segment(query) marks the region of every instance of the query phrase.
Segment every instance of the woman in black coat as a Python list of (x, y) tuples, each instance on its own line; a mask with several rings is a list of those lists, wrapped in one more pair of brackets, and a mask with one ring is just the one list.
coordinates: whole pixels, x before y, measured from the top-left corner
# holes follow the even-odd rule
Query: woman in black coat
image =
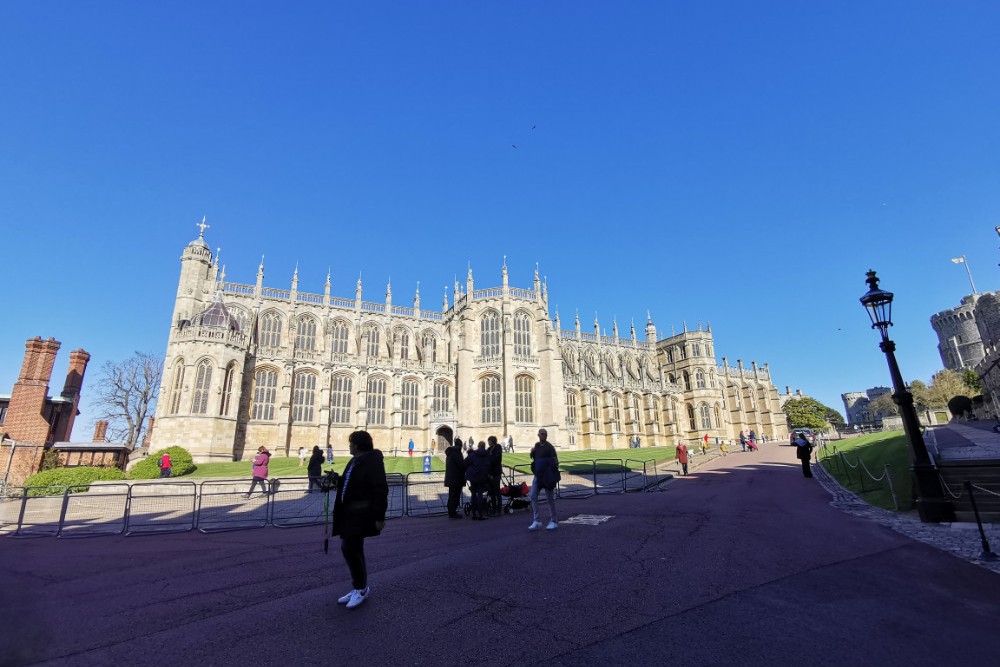
[(490, 456), (486, 449), (485, 442), (479, 441), (477, 449), (471, 451), (467, 460), (468, 468), (465, 476), (469, 482), (472, 497), (471, 504), (471, 512), (473, 520), (485, 520), (485, 501), (484, 496), (488, 486), (490, 470)]
[[(447, 505), (448, 514), (449, 518), (460, 518), (463, 516), (457, 512), (461, 499), (462, 489), (465, 484), (465, 472), (466, 466), (462, 454), (462, 442), (457, 437), (452, 444), (445, 450), (446, 464), (444, 484), (449, 490)], [(451, 429), (443, 426), (438, 432), (439, 436), (451, 442)]]
[(353, 590), (337, 600), (349, 608), (359, 606), (369, 595), (364, 548), (364, 538), (379, 535), (384, 526), (388, 500), (388, 489), (382, 452), (374, 449), (371, 435), (366, 431), (354, 431), (349, 438), (350, 450), (352, 457), (341, 476), (334, 506), (333, 535), (340, 535), (342, 542), (342, 553), (351, 573)]
[(309, 483), (308, 492), (311, 493), (314, 485), (318, 491), (321, 491), (322, 466), (326, 458), (318, 446), (314, 446), (311, 457), (308, 463), (307, 473), (309, 478)]

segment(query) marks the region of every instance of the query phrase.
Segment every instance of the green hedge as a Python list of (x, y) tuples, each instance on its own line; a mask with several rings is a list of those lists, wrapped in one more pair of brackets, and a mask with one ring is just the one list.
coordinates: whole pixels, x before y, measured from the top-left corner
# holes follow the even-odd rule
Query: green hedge
[[(51, 469), (34, 474), (26, 480), (24, 486), (29, 487), (84, 487), (75, 489), (74, 492), (83, 492), (88, 490), (87, 486), (96, 481), (115, 481), (125, 479), (125, 475), (120, 469), (112, 467), (99, 467), (84, 466), (80, 467), (67, 467)], [(61, 495), (64, 491), (60, 488), (40, 488), (32, 491), (28, 494), (32, 496)]]
[(194, 472), (196, 467), (189, 452), (178, 446), (172, 446), (154, 453), (148, 456), (128, 471), (128, 478), (133, 479), (151, 479), (160, 477), (159, 461), (164, 453), (169, 454), (172, 465), (172, 477), (182, 476)]

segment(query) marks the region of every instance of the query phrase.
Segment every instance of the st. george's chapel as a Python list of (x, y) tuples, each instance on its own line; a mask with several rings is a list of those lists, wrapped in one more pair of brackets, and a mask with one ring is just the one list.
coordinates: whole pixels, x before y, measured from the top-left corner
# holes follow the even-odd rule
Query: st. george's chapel
[(227, 282), (202, 233), (184, 248), (151, 444), (153, 450), (180, 443), (199, 461), (244, 459), (263, 444), (279, 457), (316, 445), (343, 450), (351, 430), (368, 429), (381, 450), (404, 449), (411, 438), (419, 450), (434, 446), (433, 431), (447, 423), (462, 439), (511, 436), (520, 451), (534, 443), (539, 426), (547, 429), (550, 441), (569, 450), (625, 447), (639, 435), (643, 446), (658, 446), (711, 438), (732, 439), (742, 430), (784, 439), (788, 428), (767, 366), (716, 363), (711, 326), (658, 339), (656, 327), (648, 317), (642, 339), (633, 328), (623, 337), (615, 323), (612, 336), (602, 335), (596, 320), (591, 333), (582, 330), (578, 315), (572, 329), (562, 329), (558, 313), (551, 319), (547, 287), (536, 272), (531, 289), (509, 286), (506, 264), (502, 267), (500, 286), (475, 289), (471, 267), (463, 288), (456, 282), (450, 305), (446, 293), (440, 311), (421, 308), (419, 289), (411, 307), (394, 304), (390, 285), (382, 302), (363, 301), (360, 278), (353, 299), (331, 296), (329, 275), (322, 295), (299, 291), (297, 269), (288, 289), (265, 287), (263, 261), (253, 285)]

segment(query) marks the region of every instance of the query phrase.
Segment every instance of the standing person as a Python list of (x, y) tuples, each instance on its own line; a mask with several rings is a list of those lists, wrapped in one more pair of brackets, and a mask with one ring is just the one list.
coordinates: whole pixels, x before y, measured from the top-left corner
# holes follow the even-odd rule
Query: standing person
[(471, 450), (467, 459), (466, 478), (470, 485), (471, 497), (471, 514), (473, 520), (486, 520), (485, 495), (489, 484), (490, 462), (490, 457), (484, 441), (480, 441), (476, 449)]
[(489, 498), (493, 509), (493, 513), (497, 515), (501, 514), (501, 496), (500, 492), (502, 476), (502, 463), (503, 449), (495, 436), (489, 436), (488, 439), (489, 446), (488, 451), (490, 457), (489, 480)]
[(683, 442), (679, 442), (675, 450), (675, 459), (681, 466), (683, 476), (688, 474), (688, 451), (686, 446)]
[(443, 426), (437, 430), (438, 437), (449, 443), (445, 453), (446, 464), (444, 485), (449, 491), (447, 506), (449, 518), (459, 519), (463, 516), (457, 511), (461, 502), (462, 492), (465, 482), (465, 464), (462, 454), (462, 441), (456, 437), (452, 442), (452, 431), (450, 427)]
[(326, 461), (328, 464), (332, 464), (334, 460), (333, 448), (331, 444), (327, 444), (326, 449)]
[(752, 451), (758, 451), (757, 442), (757, 436), (754, 430), (751, 429), (748, 436), (748, 445)]
[(703, 437), (703, 441), (701, 449), (703, 455), (707, 455), (707, 449), (709, 437), (710, 436), (706, 433)]
[(265, 446), (260, 446), (252, 465), (252, 481), (251, 486), (245, 497), (249, 499), (258, 483), (263, 494), (268, 492), (267, 482), (270, 453)]
[(299, 462), (299, 467), (303, 467), (305, 465), (306, 453), (306, 449), (300, 446), (298, 450), (298, 455), (300, 463)]
[(158, 466), (160, 470), (160, 478), (169, 478), (172, 473), (172, 463), (168, 453), (164, 452), (159, 461)]
[(414, 442), (412, 438), (409, 440), (408, 447), (408, 454), (410, 458), (412, 458), (414, 450)]
[(512, 435), (508, 435), (508, 452), (513, 453), (514, 453), (514, 440)]
[(321, 480), (322, 474), (322, 466), (325, 460), (325, 456), (318, 446), (314, 446), (311, 456), (308, 463), (307, 472), (309, 479), (309, 483), (308, 492), (311, 494), (314, 484), (318, 490), (322, 490)]
[(549, 522), (546, 527), (550, 531), (558, 528), (556, 517), (554, 491), (561, 477), (558, 468), (558, 459), (554, 446), (547, 441), (547, 431), (543, 428), (538, 431), (539, 440), (530, 451), (531, 467), (534, 477), (529, 497), (533, 514), (533, 521), (529, 526), (529, 530), (536, 530), (541, 527), (538, 497), (541, 489), (545, 490), (547, 503), (549, 508)]
[(371, 435), (366, 431), (354, 431), (349, 437), (349, 449), (352, 457), (346, 466), (341, 476), (334, 507), (333, 534), (341, 536), (341, 550), (352, 579), (352, 590), (338, 599), (338, 603), (345, 604), (348, 609), (353, 609), (370, 597), (364, 551), (364, 538), (379, 535), (384, 527), (388, 500), (388, 489), (382, 452), (374, 448)]
[(728, 454), (728, 445), (726, 441), (721, 441), (719, 447), (721, 452), (723, 456), (727, 456)]
[(742, 429), (739, 434), (739, 438), (741, 447), (743, 452), (746, 452), (747, 448), (747, 439), (745, 434)]
[(802, 462), (802, 470), (804, 477), (809, 478), (813, 477), (810, 466), (810, 459), (812, 450), (812, 446), (802, 432), (799, 432), (794, 442), (796, 446), (796, 457)]

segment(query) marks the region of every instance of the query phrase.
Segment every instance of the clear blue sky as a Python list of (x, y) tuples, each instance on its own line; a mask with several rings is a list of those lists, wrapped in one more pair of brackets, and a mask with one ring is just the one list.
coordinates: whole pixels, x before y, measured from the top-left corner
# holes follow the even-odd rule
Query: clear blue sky
[[(661, 333), (711, 321), (718, 356), (769, 363), (776, 386), (791, 385), (842, 411), (840, 393), (889, 383), (885, 362), (858, 299), (866, 291), (864, 272), (874, 267), (896, 296), (894, 336), (905, 379), (927, 379), (941, 366), (929, 317), (971, 292), (964, 268), (949, 259), (966, 254), (979, 291), (998, 289), (1000, 202), (1000, 5), (996, 2), (513, 2), (13, 2), (0, 3), (0, 225), (6, 279), (0, 340), (0, 392), (7, 393), (18, 375), (25, 339), (39, 334), (64, 342), (54, 375), (63, 377), (70, 348), (92, 352), (91, 383), (103, 361), (165, 349), (182, 248), (198, 234), (194, 224), (207, 215), (209, 245), (221, 248), (228, 281), (253, 282), (261, 254), (266, 254), (266, 285), (287, 288), (297, 262), (302, 291), (320, 292), (329, 266), (335, 295), (350, 296), (363, 270), (366, 300), (382, 300), (390, 276), (395, 303), (409, 305), (418, 280), (424, 308), (439, 308), (444, 289), (472, 263), (477, 287), (498, 286), (505, 253), (513, 285), (529, 287), (537, 260), (567, 329), (577, 309), (588, 332), (598, 311), (602, 328), (642, 326), (648, 308)], [(85, 400), (74, 438), (87, 438), (94, 417)]]

